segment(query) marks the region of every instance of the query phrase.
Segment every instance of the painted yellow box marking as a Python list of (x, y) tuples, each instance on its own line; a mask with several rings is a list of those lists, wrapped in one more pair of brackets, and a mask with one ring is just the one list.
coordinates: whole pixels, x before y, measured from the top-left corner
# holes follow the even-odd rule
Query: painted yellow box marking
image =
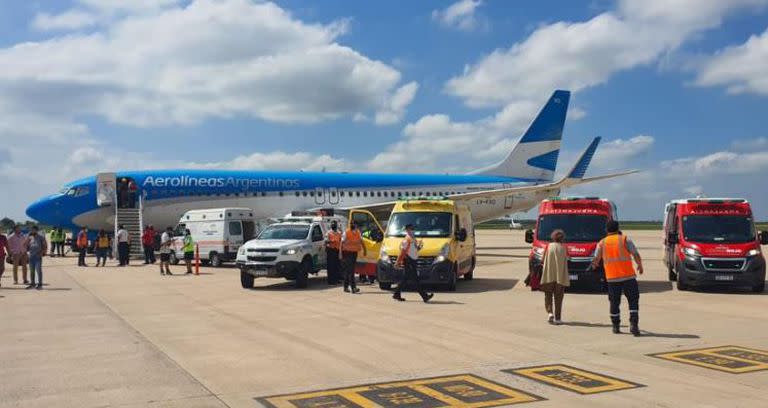
[(516, 404), (544, 400), (541, 397), (494, 382), (483, 378), (468, 374), (420, 379), (356, 386), (352, 387), (256, 398), (261, 404), (273, 408), (392, 408), (396, 407), (441, 408), (453, 407), (482, 408)]
[(503, 370), (508, 373), (525, 377), (535, 381), (584, 395), (630, 389), (634, 388), (643, 387), (643, 385), (613, 377), (562, 364), (557, 364), (553, 365), (549, 365)]
[(711, 369), (734, 374), (740, 374), (768, 370), (768, 351), (760, 350), (737, 346), (721, 346), (717, 347), (649, 354), (649, 356), (682, 363)]

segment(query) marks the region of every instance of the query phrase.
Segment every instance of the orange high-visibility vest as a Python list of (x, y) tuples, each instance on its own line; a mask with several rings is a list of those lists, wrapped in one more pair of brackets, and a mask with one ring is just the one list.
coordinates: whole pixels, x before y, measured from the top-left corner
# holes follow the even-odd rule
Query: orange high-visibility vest
[(628, 251), (626, 243), (626, 236), (618, 234), (611, 234), (604, 238), (601, 243), (602, 247), (602, 257), (604, 265), (605, 274), (607, 282), (625, 280), (636, 276), (633, 266), (630, 252)]
[(346, 234), (346, 238), (342, 244), (342, 250), (345, 252), (358, 252), (362, 250), (362, 238), (361, 234), (358, 229), (354, 230), (348, 229), (345, 234)]
[(334, 231), (332, 230), (328, 232), (327, 238), (328, 240), (327, 247), (331, 249), (339, 250), (341, 245), (341, 240), (342, 234), (338, 231)]
[(78, 248), (83, 248), (87, 247), (88, 243), (87, 233), (81, 232), (78, 235), (77, 240), (77, 244)]

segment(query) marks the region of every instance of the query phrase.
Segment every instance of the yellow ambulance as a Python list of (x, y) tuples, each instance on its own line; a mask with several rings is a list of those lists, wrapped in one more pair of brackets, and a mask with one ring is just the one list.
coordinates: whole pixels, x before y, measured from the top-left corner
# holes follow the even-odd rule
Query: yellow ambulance
[(419, 250), (418, 267), (418, 274), (421, 282), (427, 284), (444, 284), (451, 292), (456, 289), (457, 280), (462, 277), (466, 280), (472, 280), (476, 261), (474, 229), (470, 211), (467, 205), (441, 198), (399, 199), (395, 204), (390, 216), (379, 252), (379, 258), (377, 264), (377, 279), (381, 288), (386, 290), (390, 289), (393, 283), (397, 283), (402, 275), (403, 270), (395, 265), (400, 252), (400, 246), (405, 236), (405, 225), (413, 224), (415, 238), (423, 243), (423, 247)]

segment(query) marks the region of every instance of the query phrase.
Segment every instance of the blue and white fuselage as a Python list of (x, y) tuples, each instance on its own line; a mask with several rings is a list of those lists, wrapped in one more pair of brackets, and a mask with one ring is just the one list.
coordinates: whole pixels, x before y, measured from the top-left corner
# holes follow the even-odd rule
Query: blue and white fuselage
[(29, 216), (45, 224), (72, 229), (83, 226), (93, 229), (112, 230), (116, 214), (114, 206), (125, 201), (121, 198), (107, 204), (102, 200), (104, 184), (121, 187), (124, 194), (127, 182), (131, 186), (133, 206), (138, 196), (142, 207), (143, 222), (159, 228), (175, 225), (183, 214), (190, 210), (213, 208), (251, 208), (256, 219), (281, 217), (291, 211), (321, 208), (375, 208), (383, 211), (397, 199), (430, 196), (446, 196), (470, 206), (474, 222), (480, 222), (531, 209), (542, 199), (560, 192), (561, 188), (602, 178), (584, 179), (584, 174), (599, 142), (597, 137), (564, 180), (553, 183), (570, 94), (566, 91), (555, 91), (507, 157), (497, 164), (463, 175), (383, 174), (201, 170), (122, 171), (114, 173), (104, 173), (67, 184), (60, 192), (44, 198), (31, 205), (26, 211)]

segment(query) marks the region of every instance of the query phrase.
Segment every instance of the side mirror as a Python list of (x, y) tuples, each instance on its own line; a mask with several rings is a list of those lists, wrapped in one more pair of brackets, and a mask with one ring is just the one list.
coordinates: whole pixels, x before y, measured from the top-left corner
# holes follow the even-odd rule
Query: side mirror
[(462, 242), (466, 241), (467, 237), (467, 231), (465, 228), (461, 228), (456, 234), (456, 237), (458, 241)]
[(768, 245), (768, 232), (764, 231), (760, 231), (762, 232), (759, 232), (760, 242), (761, 245)]
[(667, 238), (667, 240), (668, 244), (675, 245), (679, 243), (679, 237), (677, 233), (670, 233)]
[(531, 244), (534, 242), (534, 235), (533, 230), (529, 230), (531, 229), (525, 231), (525, 242)]

